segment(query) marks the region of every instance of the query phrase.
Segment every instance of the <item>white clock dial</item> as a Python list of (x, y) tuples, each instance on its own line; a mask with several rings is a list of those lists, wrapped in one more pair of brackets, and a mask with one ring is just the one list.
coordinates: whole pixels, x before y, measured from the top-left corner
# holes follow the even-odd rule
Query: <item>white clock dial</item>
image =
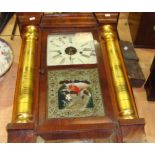
[(61, 34), (54, 35), (52, 34), (48, 36), (47, 41), (47, 66), (68, 65), (75, 64), (93, 64), (97, 63), (96, 54), (94, 43), (94, 41), (92, 33), (88, 32), (82, 32), (84, 33), (66, 34)]
[(13, 61), (13, 52), (11, 48), (7, 43), (8, 42), (3, 41), (5, 40), (0, 39), (0, 77), (6, 73), (10, 67)]

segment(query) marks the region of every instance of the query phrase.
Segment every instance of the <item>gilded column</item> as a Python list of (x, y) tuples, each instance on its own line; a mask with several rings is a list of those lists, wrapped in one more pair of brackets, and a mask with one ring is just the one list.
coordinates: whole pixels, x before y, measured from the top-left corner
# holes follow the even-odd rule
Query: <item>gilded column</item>
[(107, 53), (108, 51), (108, 56), (110, 64), (112, 75), (113, 80), (114, 84), (115, 91), (117, 98), (119, 113), (120, 118), (125, 119), (132, 119), (137, 117), (137, 115), (133, 105), (134, 104), (131, 99), (131, 98), (127, 84), (126, 77), (125, 79), (124, 73), (122, 69), (122, 65), (120, 60), (119, 57), (119, 53), (117, 52), (121, 52), (117, 49), (117, 47), (115, 43), (115, 35), (113, 31), (113, 29), (111, 25), (106, 25), (102, 27), (103, 32), (103, 36), (106, 43)]
[(24, 48), (24, 53), (22, 66), (20, 82), (19, 83), (19, 88), (17, 100), (17, 109), (16, 114), (17, 112), (16, 121), (18, 123), (27, 123), (32, 121), (32, 114), (33, 94), (34, 72), (34, 57), (36, 50), (37, 32), (37, 28), (34, 26), (27, 26), (26, 29), (24, 36), (25, 45)]

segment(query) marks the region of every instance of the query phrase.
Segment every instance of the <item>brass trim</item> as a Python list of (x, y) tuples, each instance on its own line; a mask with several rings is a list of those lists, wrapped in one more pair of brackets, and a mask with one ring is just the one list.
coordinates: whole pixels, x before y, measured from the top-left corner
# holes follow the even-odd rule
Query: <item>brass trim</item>
[(118, 106), (119, 112), (119, 117), (123, 119), (132, 119), (137, 118), (136, 112), (133, 107), (134, 107), (132, 101), (129, 91), (127, 83), (122, 67), (122, 63), (119, 58), (119, 54), (120, 50), (118, 50), (115, 42), (116, 40), (115, 34), (111, 25), (105, 25), (102, 27), (103, 33), (103, 38), (105, 39), (107, 51), (111, 69), (112, 76), (114, 84), (115, 94), (116, 92)]
[(34, 77), (34, 57), (36, 50), (36, 41), (38, 36), (37, 32), (37, 28), (34, 26), (27, 26), (24, 35), (25, 46), (24, 47), (24, 54), (22, 67), (21, 76), (19, 84), (19, 90), (17, 100), (17, 107), (16, 122), (19, 123), (27, 123), (32, 121), (32, 113), (33, 95), (33, 91), (34, 83), (33, 85)]

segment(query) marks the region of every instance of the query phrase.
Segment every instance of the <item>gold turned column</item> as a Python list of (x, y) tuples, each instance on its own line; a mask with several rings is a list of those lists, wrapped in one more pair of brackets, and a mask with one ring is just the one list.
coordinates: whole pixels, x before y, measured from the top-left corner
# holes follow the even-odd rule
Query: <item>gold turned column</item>
[(27, 123), (32, 121), (32, 109), (33, 97), (33, 93), (34, 71), (34, 57), (36, 49), (37, 32), (37, 28), (34, 26), (27, 26), (26, 29), (24, 36), (25, 45), (24, 48), (24, 53), (22, 66), (20, 82), (19, 83), (19, 88), (17, 100), (17, 111), (16, 122), (19, 123)]
[(130, 119), (137, 118), (137, 115), (133, 105), (134, 104), (132, 101), (129, 91), (127, 83), (122, 67), (121, 61), (120, 61), (118, 52), (120, 52), (117, 48), (116, 44), (115, 43), (115, 35), (113, 31), (113, 29), (111, 25), (106, 25), (102, 27), (103, 32), (103, 36), (105, 40), (106, 44), (107, 51), (111, 69), (114, 86), (117, 98), (118, 106), (119, 110), (119, 114), (120, 118), (125, 119)]

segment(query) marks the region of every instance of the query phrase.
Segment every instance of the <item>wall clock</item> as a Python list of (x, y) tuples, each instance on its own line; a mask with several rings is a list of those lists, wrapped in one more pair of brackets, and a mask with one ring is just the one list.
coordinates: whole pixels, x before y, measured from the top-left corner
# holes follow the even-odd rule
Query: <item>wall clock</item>
[(20, 32), (23, 40), (17, 82), (14, 104), (12, 121), (8, 126), (8, 142), (48, 142), (77, 140), (95, 142), (99, 139), (103, 142), (131, 142), (135, 135), (141, 137), (144, 133), (144, 120), (139, 118), (132, 92), (126, 73), (125, 67), (119, 46), (118, 41), (116, 28), (117, 24), (118, 13), (45, 13), (18, 13), (17, 17), (19, 22)]
[(2, 39), (0, 39), (0, 77), (2, 76), (8, 71), (12, 64), (13, 60), (13, 53), (12, 49), (8, 43)]

